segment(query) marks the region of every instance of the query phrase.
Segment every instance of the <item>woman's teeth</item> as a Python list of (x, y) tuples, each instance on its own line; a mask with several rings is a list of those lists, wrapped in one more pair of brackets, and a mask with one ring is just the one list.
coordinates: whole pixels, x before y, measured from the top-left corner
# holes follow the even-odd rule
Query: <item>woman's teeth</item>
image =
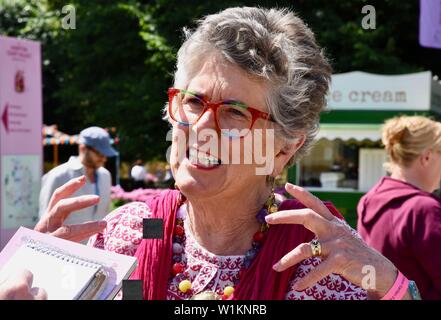
[(189, 152), (189, 159), (191, 163), (208, 167), (215, 166), (220, 164), (220, 161), (216, 158), (212, 156), (205, 154), (201, 153), (194, 149), (190, 149)]

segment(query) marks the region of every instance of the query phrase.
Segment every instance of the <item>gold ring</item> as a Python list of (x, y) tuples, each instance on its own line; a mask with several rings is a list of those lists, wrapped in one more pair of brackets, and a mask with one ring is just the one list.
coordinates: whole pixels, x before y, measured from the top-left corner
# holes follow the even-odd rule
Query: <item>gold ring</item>
[(319, 241), (317, 239), (313, 239), (310, 243), (311, 248), (313, 257), (317, 257), (321, 255), (322, 253), (321, 245)]

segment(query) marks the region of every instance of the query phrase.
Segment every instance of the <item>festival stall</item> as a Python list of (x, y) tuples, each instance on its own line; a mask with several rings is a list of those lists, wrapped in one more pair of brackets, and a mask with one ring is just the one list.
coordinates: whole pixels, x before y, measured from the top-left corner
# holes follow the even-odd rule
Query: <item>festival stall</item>
[(381, 127), (385, 120), (398, 115), (426, 115), (438, 120), (441, 118), (441, 82), (430, 71), (401, 75), (381, 75), (355, 71), (346, 73), (333, 75), (332, 86), (328, 99), (328, 111), (321, 116), (320, 129), (310, 153), (288, 171), (288, 180), (301, 186), (305, 187), (321, 199), (331, 201), (335, 204), (351, 225), (355, 226), (357, 217), (356, 208), (359, 199), (386, 173), (382, 165), (387, 159), (385, 150), (381, 143)]

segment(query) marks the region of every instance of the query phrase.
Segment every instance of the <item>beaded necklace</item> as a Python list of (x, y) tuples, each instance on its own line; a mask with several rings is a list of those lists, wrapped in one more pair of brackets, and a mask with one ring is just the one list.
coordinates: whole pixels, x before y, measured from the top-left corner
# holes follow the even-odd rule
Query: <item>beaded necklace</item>
[[(256, 218), (261, 225), (259, 230), (253, 235), (251, 248), (246, 252), (242, 268), (234, 280), (234, 285), (225, 287), (221, 296), (215, 292), (209, 291), (202, 292), (192, 297), (191, 300), (228, 300), (233, 297), (234, 287), (239, 281), (244, 272), (249, 268), (259, 251), (265, 241), (267, 232), (269, 227), (265, 220), (266, 215), (277, 211), (278, 207), (275, 201), (274, 193), (272, 192), (270, 196), (263, 206), (256, 215)], [(189, 279), (188, 281), (189, 275), (184, 273), (186, 268), (186, 264), (183, 259), (184, 255), (184, 250), (186, 238), (184, 226), (185, 214), (179, 214), (180, 210), (179, 209), (176, 219), (174, 231), (172, 251), (172, 258), (171, 279), (175, 278), (178, 283), (178, 288), (180, 292), (190, 294), (192, 289), (192, 284)]]

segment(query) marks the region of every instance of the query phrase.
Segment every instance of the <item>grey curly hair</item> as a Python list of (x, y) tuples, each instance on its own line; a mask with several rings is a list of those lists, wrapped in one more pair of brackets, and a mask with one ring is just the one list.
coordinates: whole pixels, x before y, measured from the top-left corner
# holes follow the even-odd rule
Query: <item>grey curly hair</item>
[(277, 124), (277, 134), (288, 142), (293, 141), (301, 135), (305, 135), (305, 142), (288, 164), (293, 164), (296, 158), (306, 153), (319, 128), (319, 116), (326, 106), (326, 96), (330, 83), (332, 70), (321, 49), (316, 42), (314, 35), (302, 20), (286, 9), (269, 9), (250, 7), (228, 8), (216, 14), (209, 15), (198, 21), (198, 27), (193, 31), (184, 29), (186, 40), (178, 51), (175, 78), (175, 86), (187, 80), (194, 73), (198, 70), (206, 55), (219, 52), (225, 60), (238, 66), (252, 76), (264, 80), (269, 84), (270, 92), (267, 98), (267, 105), (269, 112)]

